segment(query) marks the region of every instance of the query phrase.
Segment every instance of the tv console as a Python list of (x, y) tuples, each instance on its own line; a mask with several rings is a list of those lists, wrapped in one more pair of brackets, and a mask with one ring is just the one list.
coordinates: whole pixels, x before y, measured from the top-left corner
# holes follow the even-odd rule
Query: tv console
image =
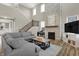
[(68, 23), (65, 23), (65, 34), (64, 32), (65, 36), (65, 42), (66, 42), (76, 47), (79, 47), (79, 20), (71, 22)]

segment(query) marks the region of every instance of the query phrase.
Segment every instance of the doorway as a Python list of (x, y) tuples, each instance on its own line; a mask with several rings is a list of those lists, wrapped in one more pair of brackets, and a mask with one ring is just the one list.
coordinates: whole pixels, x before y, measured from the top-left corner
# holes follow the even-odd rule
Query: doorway
[(9, 33), (10, 32), (14, 32), (15, 30), (15, 23), (14, 19), (10, 19), (6, 18), (8, 19), (2, 18), (0, 18), (0, 49), (2, 45), (1, 35), (8, 32)]
[(0, 35), (5, 33), (8, 32), (14, 32), (14, 28), (15, 30), (14, 26), (15, 26), (14, 20), (6, 19), (0, 19)]

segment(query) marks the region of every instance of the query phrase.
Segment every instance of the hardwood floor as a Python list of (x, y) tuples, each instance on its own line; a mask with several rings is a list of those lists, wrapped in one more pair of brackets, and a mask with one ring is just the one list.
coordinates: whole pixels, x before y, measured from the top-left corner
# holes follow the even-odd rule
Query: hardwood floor
[(79, 56), (79, 48), (77, 48), (73, 46), (72, 46), (68, 43), (64, 42), (60, 40), (50, 40), (51, 43), (59, 46), (63, 46), (62, 47), (61, 51), (56, 55), (59, 56)]
[(3, 49), (0, 49), (0, 56), (3, 56)]
[[(79, 56), (79, 48), (77, 48), (73, 46), (72, 46), (69, 44), (60, 40), (50, 40), (51, 43), (55, 45), (62, 46), (62, 48), (58, 54), (56, 55), (59, 56)], [(4, 55), (2, 53), (2, 49), (0, 49), (0, 55)]]

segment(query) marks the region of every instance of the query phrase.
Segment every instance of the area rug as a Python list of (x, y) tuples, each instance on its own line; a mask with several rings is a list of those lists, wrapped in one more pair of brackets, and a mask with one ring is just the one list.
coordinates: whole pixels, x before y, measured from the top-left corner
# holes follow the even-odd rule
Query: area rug
[(40, 49), (42, 50), (39, 52), (39, 56), (56, 56), (62, 48), (61, 46), (57, 46), (57, 45), (50, 44), (50, 47), (45, 50)]

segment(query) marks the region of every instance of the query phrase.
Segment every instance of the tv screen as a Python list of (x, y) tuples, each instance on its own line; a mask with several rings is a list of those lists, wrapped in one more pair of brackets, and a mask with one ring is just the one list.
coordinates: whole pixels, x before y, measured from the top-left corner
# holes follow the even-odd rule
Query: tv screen
[(70, 22), (65, 24), (65, 32), (68, 33), (78, 33), (79, 35), (79, 21), (73, 21), (75, 22)]
[(71, 23), (66, 23), (65, 26), (65, 32), (71, 33), (72, 31), (71, 32), (72, 27)]

